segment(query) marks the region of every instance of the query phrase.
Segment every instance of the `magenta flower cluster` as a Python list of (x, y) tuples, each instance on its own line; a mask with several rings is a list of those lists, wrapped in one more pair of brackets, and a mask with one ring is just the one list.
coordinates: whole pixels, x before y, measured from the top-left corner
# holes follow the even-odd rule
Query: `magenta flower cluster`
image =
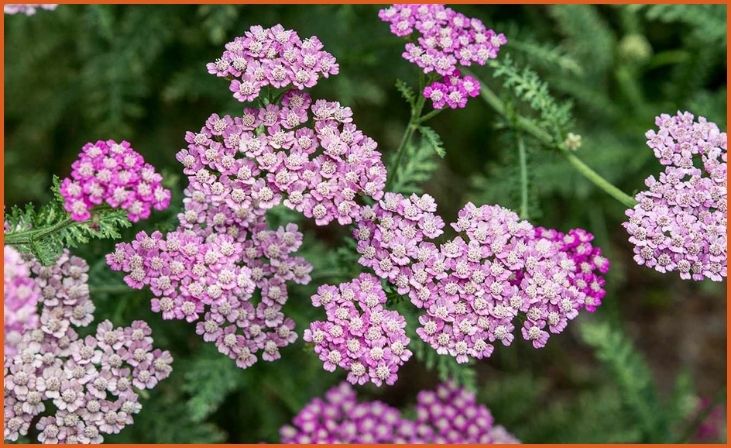
[(440, 354), (448, 354), (461, 363), (473, 358), (480, 359), (491, 356), (496, 341), (509, 346), (514, 338), (514, 320), (520, 315), (524, 316), (521, 335), (537, 349), (545, 345), (550, 333), (560, 333), (580, 309), (594, 310), (604, 295), (602, 275), (608, 270), (608, 261), (590, 243), (592, 236), (583, 230), (573, 230), (567, 235), (544, 229), (538, 230), (511, 211), (498, 206), (477, 207), (469, 203), (459, 212), (457, 221), (451, 225), (460, 235), (438, 246), (429, 240), (442, 235), (443, 222), (435, 213), (434, 201), (427, 195), (407, 197), (387, 193), (375, 207), (364, 211), (363, 218), (354, 231), (361, 263), (394, 284), (400, 294), (408, 295), (413, 304), (424, 311), (417, 334)]
[(85, 221), (89, 219), (93, 208), (104, 203), (113, 208), (120, 208), (126, 211), (129, 219), (133, 222), (149, 217), (152, 209), (163, 210), (170, 204), (171, 192), (162, 186), (162, 176), (156, 172), (153, 166), (145, 162), (142, 156), (138, 153), (125, 141), (118, 143), (112, 140), (100, 140), (95, 143), (88, 143), (83, 147), (78, 159), (72, 165), (71, 177), (63, 180), (60, 187), (60, 192), (64, 199), (64, 207), (75, 221)]
[(431, 100), (435, 109), (440, 109), (446, 106), (454, 109), (465, 107), (468, 97), (478, 95), (480, 89), (479, 82), (471, 77), (462, 75), (458, 70), (458, 66), (483, 65), (489, 60), (497, 57), (500, 47), (508, 42), (506, 37), (486, 27), (479, 19), (467, 17), (443, 5), (433, 4), (397, 4), (379, 11), (380, 20), (390, 24), (391, 33), (401, 37), (409, 37), (416, 31), (416, 39), (407, 43), (403, 55), (404, 59), (418, 66), (426, 74), (435, 73), (442, 77), (426, 87), (423, 93), (426, 98)]
[(344, 382), (326, 392), (324, 399), (315, 398), (296, 415), (291, 424), (280, 428), (281, 443), (288, 443), (449, 443), (456, 444), (469, 443), (502, 444), (520, 442), (503, 427), (496, 425), (490, 411), (484, 406), (477, 403), (474, 394), (449, 383), (438, 385), (434, 391), (422, 391), (418, 394), (414, 421), (402, 416), (399, 410), (379, 401), (358, 402), (356, 393), (348, 383)]
[(349, 372), (347, 380), (354, 384), (364, 384), (369, 381), (378, 386), (384, 384), (393, 385), (397, 379), (397, 370), (413, 355), (407, 348), (410, 339), (405, 334), (406, 321), (398, 312), (385, 309), (386, 297), (378, 278), (370, 274), (362, 274), (350, 282), (336, 286), (322, 285), (312, 299), (313, 306), (326, 308), (327, 321), (318, 321), (312, 322), (309, 329), (305, 330), (304, 340), (313, 343), (315, 352), (323, 362), (325, 370), (334, 371), (337, 366)]
[(663, 114), (656, 118), (657, 131), (649, 130), (646, 135), (648, 144), (658, 160), (665, 168), (658, 178), (651, 176), (644, 181), (648, 189), (636, 194), (637, 205), (626, 211), (629, 220), (623, 224), (630, 236), (629, 241), (634, 245), (635, 261), (663, 273), (677, 271), (682, 279), (723, 281), (727, 274), (727, 216), (727, 135), (719, 130), (718, 126), (702, 117), (696, 119), (690, 112), (679, 112), (673, 116)]
[(4, 6), (4, 13), (11, 15), (18, 14), (29, 15), (27, 16), (33, 15), (39, 10), (53, 10), (59, 5), (55, 4), (8, 4)]
[(4, 353), (6, 357), (16, 355), (16, 347), (25, 332), (38, 326), (37, 304), (40, 299), (41, 293), (39, 286), (30, 276), (30, 269), (17, 251), (12, 246), (4, 246)]
[(436, 81), (426, 86), (423, 92), (424, 97), (432, 101), (432, 105), (434, 109), (443, 109), (445, 106), (452, 109), (458, 109), (466, 107), (467, 102), (469, 98), (478, 96), (480, 92), (480, 86), (479, 82), (476, 78), (461, 74), (460, 70), (455, 70), (452, 74), (444, 76), (441, 80)]
[(42, 443), (102, 443), (104, 434), (116, 434), (133, 422), (133, 416), (140, 411), (139, 391), (152, 388), (171, 373), (172, 357), (168, 352), (153, 348), (150, 328), (145, 322), (135, 321), (127, 328), (114, 328), (108, 320), (98, 325), (95, 332), (85, 337), (79, 336), (74, 328), (87, 326), (93, 318), (93, 306), (89, 298), (87, 280), (88, 265), (81, 259), (64, 252), (54, 266), (45, 267), (34, 261), (31, 270), (41, 292), (41, 316), (36, 328), (26, 330), (18, 341), (16, 353), (5, 352), (4, 369), (4, 439), (11, 442), (28, 434), (31, 424), (35, 425), (38, 441)]
[(294, 30), (285, 29), (280, 25), (276, 25), (271, 28), (264, 28), (260, 26), (253, 26), (241, 36), (226, 44), (225, 50), (219, 59), (206, 65), (208, 72), (217, 76), (232, 79), (229, 88), (237, 100), (244, 102), (254, 100), (259, 96), (262, 88), (269, 86), (276, 88), (287, 88), (292, 86), (300, 90), (313, 87), (321, 77), (326, 78), (339, 72), (339, 67), (334, 57), (323, 49), (323, 43), (315, 36), (303, 40)]

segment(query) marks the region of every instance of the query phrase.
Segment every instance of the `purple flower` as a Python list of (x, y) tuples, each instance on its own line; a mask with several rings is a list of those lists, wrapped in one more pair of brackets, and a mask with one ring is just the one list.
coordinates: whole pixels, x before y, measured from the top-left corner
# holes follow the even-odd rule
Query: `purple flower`
[(314, 344), (316, 353), (323, 362), (325, 370), (332, 371), (339, 367), (348, 371), (348, 381), (354, 384), (364, 384), (370, 381), (380, 387), (383, 383), (390, 385), (395, 384), (397, 369), (410, 358), (412, 353), (406, 348), (409, 342), (405, 332), (406, 320), (398, 313), (384, 308), (386, 297), (379, 280), (374, 275), (362, 274), (353, 281), (336, 286), (322, 285), (312, 298), (313, 306), (324, 306), (328, 321), (314, 321), (305, 332), (304, 340)]
[(718, 282), (726, 277), (727, 245), (726, 231), (727, 189), (726, 177), (727, 165), (727, 136), (714, 124), (701, 117), (696, 121), (694, 116), (687, 112), (679, 112), (674, 116), (663, 114), (656, 118), (657, 130), (649, 130), (646, 135), (648, 145), (665, 168), (658, 178), (651, 176), (644, 181), (648, 189), (636, 194), (637, 205), (625, 212), (629, 218), (623, 225), (630, 236), (629, 241), (634, 245), (635, 261), (663, 273), (677, 271), (682, 279), (699, 281), (708, 278)]
[(469, 76), (462, 76), (458, 70), (458, 66), (484, 65), (488, 60), (496, 58), (501, 46), (507, 43), (506, 37), (487, 28), (479, 19), (467, 17), (443, 5), (433, 4), (423, 4), (405, 5), (397, 4), (379, 11), (379, 18), (390, 25), (391, 32), (400, 37), (409, 37), (416, 32), (416, 37), (406, 44), (402, 56), (408, 61), (418, 66), (426, 74), (435, 73), (441, 77), (427, 86), (422, 93), (424, 97), (432, 101), (433, 107), (437, 109), (448, 107), (453, 109), (465, 107), (469, 97), (477, 96), (480, 90), (479, 81)]
[(358, 402), (356, 393), (348, 383), (344, 382), (327, 391), (324, 398), (315, 398), (294, 417), (292, 424), (280, 428), (281, 443), (443, 443), (520, 443), (501, 426), (494, 425), (490, 410), (477, 403), (474, 394), (448, 383), (437, 386), (436, 391), (422, 391), (418, 393), (415, 420), (408, 419), (401, 415), (400, 411), (379, 401)]
[(143, 158), (125, 141), (118, 143), (112, 140), (88, 143), (83, 147), (78, 159), (72, 165), (71, 176), (61, 181), (60, 192), (64, 200), (64, 207), (76, 221), (90, 220), (92, 208), (106, 202), (110, 207), (124, 209), (132, 222), (149, 217), (152, 209), (162, 210), (168, 207), (171, 197), (171, 192), (162, 186), (162, 178), (151, 165), (145, 163)]
[(260, 26), (252, 26), (245, 34), (226, 44), (224, 53), (215, 61), (207, 64), (208, 73), (232, 79), (229, 88), (237, 100), (244, 102), (252, 101), (258, 97), (263, 87), (285, 88), (292, 86), (300, 90), (313, 87), (321, 77), (326, 78), (339, 73), (339, 67), (334, 57), (322, 49), (323, 45), (316, 36), (302, 40), (294, 30), (286, 30), (280, 24), (266, 29)]
[(39, 327), (39, 320), (37, 312), (37, 304), (41, 297), (41, 290), (37, 283), (30, 277), (30, 269), (19, 253), (12, 246), (4, 246), (4, 325), (5, 337), (4, 352), (6, 356), (16, 354), (15, 348), (25, 331)]

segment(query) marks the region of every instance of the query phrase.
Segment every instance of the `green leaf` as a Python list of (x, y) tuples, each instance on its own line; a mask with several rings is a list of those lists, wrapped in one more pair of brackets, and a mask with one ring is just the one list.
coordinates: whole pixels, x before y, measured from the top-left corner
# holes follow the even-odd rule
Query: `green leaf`
[(196, 357), (189, 362), (185, 369), (184, 382), (182, 388), (185, 393), (190, 394), (186, 404), (191, 420), (195, 422), (200, 422), (218, 409), (228, 395), (239, 387), (242, 371), (236, 367), (232, 360), (213, 350), (208, 350), (204, 355)]
[(73, 248), (86, 244), (93, 239), (115, 239), (121, 236), (120, 229), (131, 226), (125, 211), (104, 206), (97, 207), (93, 211), (91, 219), (83, 222), (74, 221), (65, 210), (59, 188), (59, 179), (54, 175), (51, 201), (37, 209), (31, 204), (26, 204), (25, 208), (13, 207), (5, 217), (5, 222), (8, 227), (6, 235), (6, 243), (15, 247), (23, 253), (30, 253), (44, 265), (49, 265), (55, 262), (65, 248)]
[(415, 106), (416, 102), (416, 96), (413, 90), (407, 83), (400, 79), (397, 79), (395, 84), (397, 89), (401, 94), (406, 101), (408, 102), (412, 110)]
[(602, 361), (611, 374), (618, 387), (626, 411), (634, 417), (645, 441), (651, 441), (655, 442), (668, 440), (670, 428), (664, 412), (662, 403), (659, 401), (650, 370), (644, 360), (627, 337), (621, 330), (612, 327), (607, 323), (588, 323), (580, 327), (581, 335), (585, 343), (594, 348), (597, 358)]
[(436, 153), (442, 158), (444, 158), (446, 154), (446, 150), (445, 149), (441, 138), (436, 131), (431, 128), (427, 126), (420, 126), (418, 129), (421, 134), (431, 146)]
[(404, 153), (403, 162), (395, 174), (392, 189), (395, 192), (405, 194), (417, 193), (422, 191), (421, 185), (431, 179), (433, 173), (437, 170), (438, 166), (433, 157), (433, 148), (425, 139), (421, 139), (421, 141), (416, 143), (412, 142), (404, 148)]

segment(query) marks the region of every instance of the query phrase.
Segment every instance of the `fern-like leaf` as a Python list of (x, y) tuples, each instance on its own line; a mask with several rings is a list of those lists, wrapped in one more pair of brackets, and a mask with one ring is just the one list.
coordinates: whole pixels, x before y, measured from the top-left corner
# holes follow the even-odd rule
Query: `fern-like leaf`
[(400, 79), (397, 79), (395, 84), (397, 89), (401, 94), (404, 99), (408, 102), (412, 110), (415, 106), (416, 102), (416, 95), (411, 87), (407, 83)]
[(186, 367), (184, 376), (185, 380), (182, 387), (183, 391), (189, 395), (186, 405), (191, 420), (195, 422), (201, 422), (209, 415), (217, 410), (226, 397), (240, 386), (241, 372), (231, 360), (212, 350), (207, 350), (204, 355), (198, 356), (191, 360)]
[(392, 191), (405, 194), (417, 193), (422, 191), (421, 185), (430, 179), (439, 166), (433, 157), (434, 150), (432, 145), (423, 138), (419, 142), (410, 144), (406, 146), (402, 164), (397, 170), (394, 175), (394, 180)]

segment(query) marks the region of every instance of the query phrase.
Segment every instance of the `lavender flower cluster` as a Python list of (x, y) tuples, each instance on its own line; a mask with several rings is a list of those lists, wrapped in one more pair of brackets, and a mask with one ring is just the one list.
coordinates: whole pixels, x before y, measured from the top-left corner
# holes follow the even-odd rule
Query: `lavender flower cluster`
[(253, 26), (241, 36), (226, 44), (226, 49), (218, 60), (207, 64), (208, 72), (217, 76), (232, 79), (229, 88), (237, 100), (244, 102), (254, 100), (259, 96), (262, 88), (269, 86), (276, 88), (285, 88), (292, 86), (300, 90), (313, 87), (321, 77), (326, 78), (339, 72), (339, 67), (334, 57), (323, 49), (323, 43), (315, 36), (302, 40), (294, 30), (284, 29), (280, 24), (270, 28), (264, 28), (260, 26)]
[[(267, 211), (280, 204), (313, 219), (318, 226), (337, 220), (341, 224), (350, 224), (360, 216), (359, 195), (377, 199), (383, 195), (387, 172), (374, 142), (354, 125), (350, 108), (324, 100), (313, 101), (307, 93), (291, 89), (282, 94), (279, 103), (256, 108), (246, 108), (240, 117), (211, 115), (199, 132), (187, 132), (188, 147), (176, 154), (188, 179), (177, 235), (188, 235), (193, 259), (174, 255), (169, 258), (183, 264), (180, 273), (191, 267), (201, 266), (190, 280), (181, 273), (172, 278), (159, 258), (165, 247), (143, 247), (139, 244), (122, 244), (107, 260), (112, 268), (127, 273), (126, 282), (134, 288), (149, 286), (155, 295), (153, 310), (162, 312), (164, 318), (197, 321), (197, 332), (244, 368), (256, 362), (256, 352), (263, 351), (262, 359), (272, 361), (280, 357), (278, 349), (296, 340), (294, 322), (283, 315), (282, 308), (287, 299), (287, 281), (308, 284), (311, 265), (301, 258), (291, 255), (301, 246), (302, 236), (294, 223), (271, 231), (266, 222)], [(264, 68), (268, 76), (278, 77), (277, 64), (288, 64), (286, 73), (295, 76), (289, 81), (271, 79), (265, 82), (275, 87), (311, 87), (315, 80), (302, 83), (300, 72), (313, 67), (325, 76), (337, 73), (337, 65), (315, 37), (301, 42), (296, 33), (278, 25), (268, 30), (254, 26), (246, 35), (229, 44), (223, 58), (210, 66), (208, 70), (221, 76), (243, 76), (240, 82), (250, 82)], [(214, 266), (206, 266), (205, 250), (219, 252)], [(257, 288), (261, 291), (261, 300), (255, 306), (252, 295)], [(137, 240), (147, 241), (150, 237), (142, 233)], [(225, 255), (219, 253), (224, 244), (229, 249)], [(160, 289), (160, 276), (166, 288)], [(199, 250), (192, 254), (195, 244)]]
[(39, 10), (54, 10), (59, 5), (55, 4), (8, 4), (4, 6), (4, 13), (9, 15), (20, 14), (26, 15), (28, 16), (33, 15)]
[(424, 97), (431, 100), (435, 109), (440, 109), (446, 106), (453, 109), (464, 108), (469, 97), (473, 97), (479, 94), (480, 86), (476, 79), (461, 74), (457, 66), (483, 65), (490, 59), (496, 58), (501, 46), (508, 42), (506, 37), (486, 27), (479, 19), (467, 17), (443, 5), (433, 4), (397, 4), (379, 11), (379, 16), (382, 21), (389, 23), (391, 32), (400, 37), (410, 37), (415, 31), (418, 35), (415, 42), (408, 42), (405, 46), (403, 57), (408, 61), (417, 65), (426, 74), (435, 73), (443, 77), (428, 85), (423, 92)]
[(326, 392), (324, 399), (316, 398), (304, 407), (295, 417), (291, 425), (286, 425), (279, 430), (282, 443), (473, 443), (496, 444), (519, 443), (517, 439), (500, 426), (496, 425), (490, 411), (484, 406), (477, 403), (474, 394), (448, 383), (438, 385), (435, 391), (421, 391), (417, 397), (415, 420), (407, 419), (396, 409), (379, 401), (358, 402), (356, 393), (348, 383), (344, 382)]
[(5, 356), (11, 356), (16, 354), (16, 347), (25, 332), (38, 326), (37, 304), (41, 296), (39, 285), (30, 277), (30, 269), (17, 251), (10, 246), (4, 246), (4, 350)]
[(336, 286), (322, 285), (312, 298), (313, 306), (326, 308), (327, 321), (318, 321), (312, 322), (309, 329), (305, 330), (304, 340), (315, 344), (315, 352), (323, 362), (325, 370), (334, 371), (337, 366), (349, 372), (347, 379), (354, 384), (363, 384), (369, 381), (380, 387), (383, 383), (390, 385), (396, 383), (398, 370), (413, 354), (406, 348), (409, 342), (405, 332), (406, 321), (398, 312), (385, 309), (386, 297), (379, 280), (371, 274), (362, 274), (353, 281)]
[(110, 207), (124, 209), (132, 222), (149, 217), (152, 209), (162, 210), (168, 207), (171, 197), (171, 192), (162, 186), (162, 176), (156, 172), (153, 166), (145, 162), (142, 156), (138, 153), (125, 141), (118, 143), (112, 140), (88, 143), (83, 147), (78, 159), (73, 163), (71, 177), (63, 180), (60, 187), (60, 192), (64, 199), (64, 207), (75, 221), (87, 221), (91, 216), (91, 209), (106, 202)]
[(623, 224), (630, 236), (629, 241), (634, 245), (635, 261), (663, 273), (677, 271), (682, 279), (702, 280), (706, 278), (719, 282), (726, 277), (727, 245), (726, 227), (727, 223), (727, 135), (719, 130), (718, 126), (702, 117), (697, 120), (690, 112), (679, 112), (673, 116), (663, 114), (656, 118), (657, 131), (649, 130), (646, 135), (648, 144), (661, 164), (666, 166), (657, 179), (653, 175), (644, 180), (648, 189), (636, 194), (637, 205), (625, 212), (630, 219)]
[(459, 363), (490, 357), (495, 340), (509, 346), (514, 338), (514, 321), (520, 313), (526, 316), (520, 333), (537, 348), (544, 347), (551, 333), (560, 333), (582, 308), (593, 311), (604, 295), (602, 274), (607, 272), (610, 264), (590, 242), (593, 237), (579, 228), (564, 235), (556, 231), (535, 228), (511, 211), (498, 206), (477, 207), (469, 203), (459, 212), (458, 219), (452, 226), (460, 235), (439, 245), (427, 240), (441, 236), (443, 223), (435, 213), (436, 206), (429, 195), (405, 197), (389, 193), (372, 209), (366, 209), (354, 232), (361, 263), (394, 284), (400, 294), (408, 295), (413, 304), (425, 312), (419, 319), (418, 335), (440, 353), (452, 355)]
[(93, 319), (93, 305), (89, 297), (87, 263), (65, 251), (54, 265), (46, 267), (34, 261), (30, 269), (41, 292), (41, 310), (38, 325), (23, 332), (13, 352), (5, 351), (4, 368), (4, 439), (12, 442), (27, 434), (34, 421), (38, 441), (44, 443), (102, 443), (104, 434), (117, 434), (126, 426), (133, 423), (133, 416), (141, 410), (138, 391), (152, 388), (171, 373), (172, 357), (168, 352), (153, 348), (150, 328), (145, 322), (135, 321), (127, 328), (114, 328), (108, 320), (98, 325), (94, 334), (84, 337), (79, 336), (74, 328), (87, 326)]

